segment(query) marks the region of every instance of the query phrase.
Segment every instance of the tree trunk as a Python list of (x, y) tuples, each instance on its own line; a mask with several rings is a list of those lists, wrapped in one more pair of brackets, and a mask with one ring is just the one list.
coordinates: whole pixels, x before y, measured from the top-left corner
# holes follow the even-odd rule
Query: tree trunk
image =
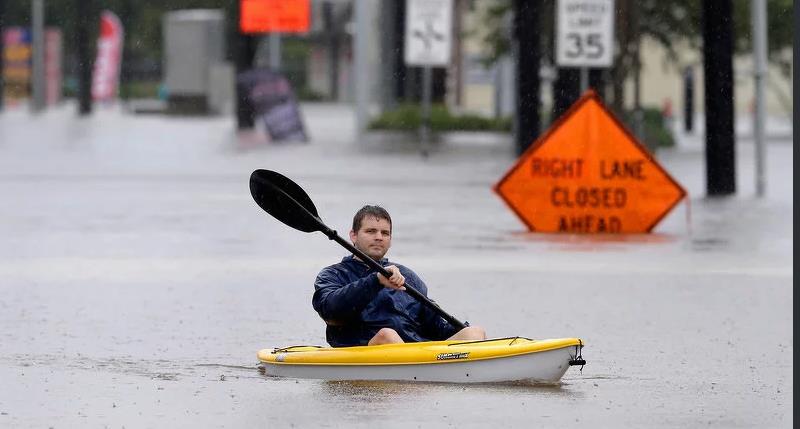
[(540, 95), (540, 74), (541, 51), (540, 32), (538, 22), (540, 18), (540, 3), (536, 1), (514, 0), (513, 4), (514, 12), (514, 36), (516, 48), (516, 75), (517, 85), (516, 118), (516, 146), (518, 155), (524, 152), (539, 135), (541, 128), (540, 112), (541, 108)]
[(96, 22), (93, 18), (95, 14), (92, 0), (76, 0), (77, 4), (75, 9), (77, 26), (76, 43), (77, 47), (78, 69), (78, 97), (79, 105), (78, 113), (82, 116), (90, 114), (92, 110), (91, 86), (92, 70), (91, 47), (89, 39), (90, 35), (90, 26)]
[(706, 156), (707, 192), (709, 196), (727, 195), (735, 193), (735, 148), (733, 92), (733, 74), (732, 59), (733, 47), (732, 0), (703, 0), (703, 42), (706, 119)]

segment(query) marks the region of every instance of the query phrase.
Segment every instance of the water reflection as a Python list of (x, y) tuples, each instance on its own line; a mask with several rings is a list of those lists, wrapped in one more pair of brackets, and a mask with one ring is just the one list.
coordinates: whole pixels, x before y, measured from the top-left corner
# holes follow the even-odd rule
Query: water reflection
[(674, 234), (658, 233), (636, 234), (572, 234), (550, 233), (536, 233), (524, 231), (526, 232), (512, 232), (511, 235), (516, 239), (529, 242), (541, 242), (557, 244), (567, 244), (575, 246), (585, 246), (589, 247), (607, 244), (632, 243), (635, 244), (654, 244), (674, 242), (679, 240), (681, 236)]
[(502, 397), (509, 395), (546, 396), (580, 398), (584, 392), (577, 391), (568, 383), (553, 383), (549, 384), (521, 382), (497, 383), (475, 383), (471, 384), (430, 382), (390, 381), (332, 381), (324, 380), (319, 382), (320, 395), (338, 400), (347, 399), (365, 403), (380, 402), (401, 396), (405, 398), (413, 397), (417, 400), (424, 400), (426, 396), (437, 396), (443, 393), (453, 394), (462, 392), (469, 395), (482, 394), (498, 395)]
[(511, 237), (517, 241), (531, 243), (542, 243), (548, 245), (549, 250), (569, 252), (592, 252), (619, 249), (630, 247), (635, 251), (642, 246), (660, 245), (679, 242), (682, 236), (674, 234), (659, 233), (637, 234), (572, 234), (550, 233), (536, 233), (524, 231), (526, 232), (510, 232)]
[(319, 385), (320, 389), (320, 395), (335, 398), (339, 400), (346, 399), (366, 403), (382, 402), (388, 399), (400, 396), (409, 397), (420, 399), (429, 391), (420, 383), (397, 382), (385, 381), (336, 381), (322, 380)]

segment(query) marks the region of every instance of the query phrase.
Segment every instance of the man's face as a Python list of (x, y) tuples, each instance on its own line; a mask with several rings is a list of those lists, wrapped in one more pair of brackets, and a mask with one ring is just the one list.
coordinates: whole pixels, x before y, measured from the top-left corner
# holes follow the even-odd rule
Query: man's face
[(350, 238), (354, 246), (370, 257), (375, 260), (379, 260), (384, 257), (391, 245), (391, 224), (385, 219), (379, 219), (373, 216), (367, 216), (362, 219), (359, 231), (350, 231)]

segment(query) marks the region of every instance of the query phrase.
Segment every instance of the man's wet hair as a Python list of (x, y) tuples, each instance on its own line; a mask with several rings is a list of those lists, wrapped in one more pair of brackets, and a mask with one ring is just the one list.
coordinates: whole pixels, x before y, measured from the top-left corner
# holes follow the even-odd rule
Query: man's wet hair
[(392, 222), (391, 218), (388, 212), (382, 207), (375, 205), (366, 205), (359, 210), (354, 215), (352, 228), (354, 232), (358, 232), (361, 226), (362, 221), (365, 217), (370, 216), (374, 217), (378, 219), (383, 219), (387, 220), (390, 225), (390, 229), (391, 231)]

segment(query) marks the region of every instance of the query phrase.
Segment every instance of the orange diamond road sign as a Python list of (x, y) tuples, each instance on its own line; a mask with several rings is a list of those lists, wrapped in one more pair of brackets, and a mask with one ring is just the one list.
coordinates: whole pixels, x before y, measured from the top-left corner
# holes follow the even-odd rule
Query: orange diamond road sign
[(658, 164), (650, 153), (624, 127), (603, 104), (595, 91), (587, 91), (565, 114), (520, 157), (516, 163), (493, 188), (531, 231), (579, 233), (636, 233), (649, 232), (686, 195), (686, 191)]
[(300, 33), (309, 31), (310, 11), (309, 0), (240, 0), (240, 29), (242, 33), (263, 33), (267, 32)]

